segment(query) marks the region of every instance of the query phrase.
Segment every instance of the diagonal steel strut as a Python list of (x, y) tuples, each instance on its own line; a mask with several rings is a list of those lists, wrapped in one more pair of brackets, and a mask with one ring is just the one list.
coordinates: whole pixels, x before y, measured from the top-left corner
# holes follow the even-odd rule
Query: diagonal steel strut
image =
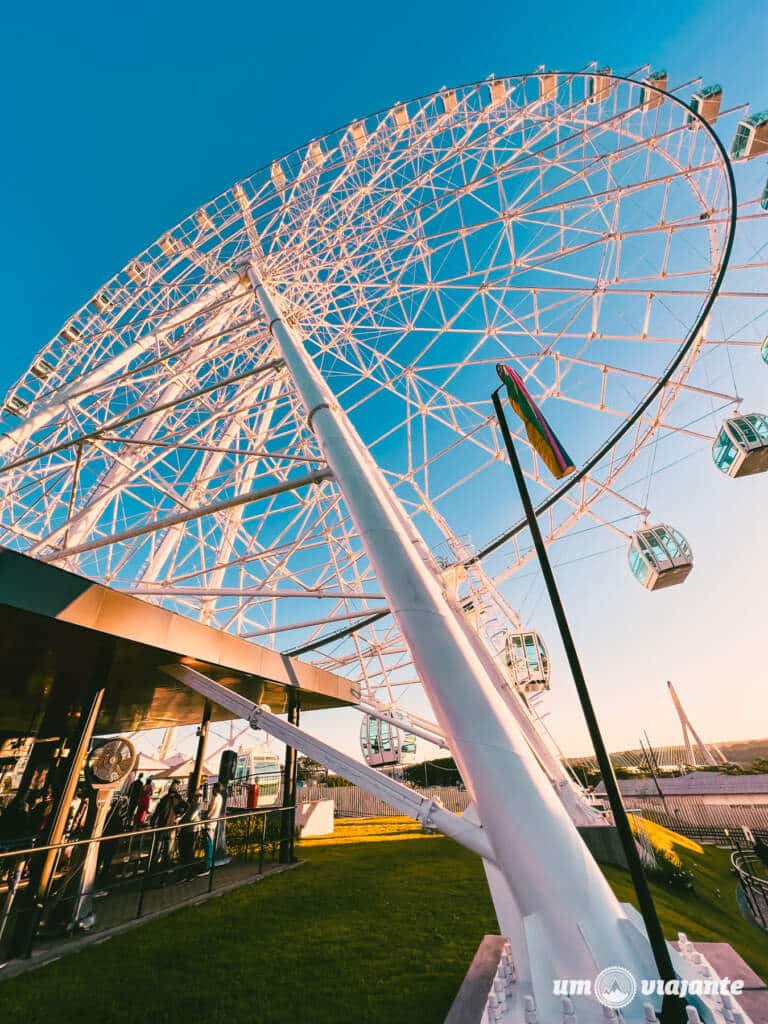
[(210, 700), (249, 722), (254, 729), (261, 729), (290, 746), (319, 762), (337, 774), (423, 824), (431, 826), (488, 861), (495, 862), (495, 858), (483, 829), (443, 808), (433, 799), (423, 797), (413, 790), (344, 754), (280, 718), (265, 708), (225, 687), (189, 666), (176, 664), (163, 667), (162, 671)]

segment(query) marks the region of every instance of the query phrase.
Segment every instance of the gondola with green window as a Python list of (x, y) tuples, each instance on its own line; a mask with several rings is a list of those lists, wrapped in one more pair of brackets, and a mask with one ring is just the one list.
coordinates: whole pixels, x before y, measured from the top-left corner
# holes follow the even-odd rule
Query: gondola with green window
[(530, 631), (528, 632), (507, 632), (504, 643), (503, 656), (508, 676), (516, 689), (528, 696), (550, 689), (550, 666), (548, 654), (542, 639), (538, 633)]
[(632, 537), (629, 550), (629, 564), (633, 575), (647, 590), (656, 590), (683, 583), (693, 569), (693, 554), (689, 544), (679, 531), (665, 524), (659, 524), (651, 527), (646, 527), (635, 532)]
[[(720, 112), (723, 91), (721, 84), (712, 84), (701, 89), (692, 96), (690, 106), (693, 111), (710, 124), (714, 124)], [(697, 118), (692, 114), (687, 114), (687, 126), (692, 129), (699, 127)]]
[[(392, 723), (366, 714), (361, 724), (360, 739), (361, 751), (367, 764), (375, 768), (393, 767), (402, 764), (414, 763), (416, 756), (416, 739), (412, 734), (404, 733)], [(393, 712), (392, 717), (401, 717), (397, 712)]]
[(768, 152), (768, 110), (764, 110), (758, 113), (745, 117), (738, 125), (731, 149), (731, 159), (748, 159), (762, 155)]
[(723, 424), (715, 440), (712, 450), (713, 461), (719, 470), (733, 478), (751, 475), (768, 470), (768, 417), (762, 414), (751, 413), (727, 419)]

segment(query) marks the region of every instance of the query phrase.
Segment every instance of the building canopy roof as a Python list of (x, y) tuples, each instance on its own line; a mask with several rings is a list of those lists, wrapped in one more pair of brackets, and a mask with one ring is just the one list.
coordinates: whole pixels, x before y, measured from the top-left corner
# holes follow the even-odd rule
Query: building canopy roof
[[(199, 723), (203, 698), (164, 673), (163, 666), (184, 662), (258, 703), (267, 704), (276, 714), (286, 711), (290, 691), (299, 692), (302, 711), (357, 704), (360, 692), (345, 678), (222, 631), (24, 555), (0, 547), (0, 656), (4, 668), (0, 676), (0, 735), (64, 735), (69, 733), (88, 695), (97, 686), (107, 687), (96, 731), (101, 734)], [(212, 720), (224, 720), (233, 717), (224, 708), (213, 707)]]

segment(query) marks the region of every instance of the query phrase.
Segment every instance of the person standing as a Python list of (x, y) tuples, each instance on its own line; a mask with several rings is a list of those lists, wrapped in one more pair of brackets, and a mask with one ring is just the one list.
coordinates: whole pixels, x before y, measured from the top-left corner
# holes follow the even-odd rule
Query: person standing
[(155, 810), (150, 819), (150, 823), (153, 828), (161, 828), (165, 830), (158, 834), (156, 847), (157, 851), (156, 859), (159, 864), (164, 864), (170, 860), (170, 852), (173, 844), (174, 834), (168, 827), (176, 824), (177, 817), (182, 807), (178, 780), (173, 780), (168, 791), (159, 801)]
[(223, 805), (223, 790), (221, 785), (218, 783), (214, 785), (211, 798), (206, 811), (207, 822), (204, 833), (205, 847), (205, 869), (210, 870), (213, 864), (218, 823), (217, 819), (221, 816)]
[(190, 797), (180, 823), (178, 834), (179, 859), (182, 869), (182, 880), (189, 880), (192, 876), (195, 857), (195, 847), (199, 829), (194, 823), (201, 818), (201, 802), (202, 794), (199, 790)]
[(102, 882), (107, 880), (110, 872), (113, 859), (120, 841), (109, 837), (128, 831), (130, 819), (128, 815), (128, 797), (121, 794), (114, 799), (107, 817), (99, 848), (97, 870), (97, 876)]
[(130, 823), (134, 821), (144, 786), (143, 776), (140, 772), (131, 784), (128, 790), (128, 809), (127, 816)]
[(149, 812), (152, 794), (152, 782), (148, 779), (146, 783), (142, 788), (135, 814), (134, 823), (137, 826), (144, 826)]
[(0, 817), (0, 852), (24, 845), (24, 841), (29, 839), (30, 827), (28, 810), (26, 800), (17, 794), (8, 804)]

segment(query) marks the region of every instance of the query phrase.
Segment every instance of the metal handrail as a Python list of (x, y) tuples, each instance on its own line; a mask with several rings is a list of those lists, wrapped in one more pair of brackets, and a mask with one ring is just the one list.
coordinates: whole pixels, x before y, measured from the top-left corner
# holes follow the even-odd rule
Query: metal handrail
[(754, 875), (749, 871), (747, 865), (760, 860), (754, 852), (736, 849), (730, 857), (732, 867), (739, 879), (741, 888), (755, 922), (765, 930), (768, 930), (768, 880)]
[(749, 869), (749, 865), (756, 863), (764, 864), (757, 855), (750, 851), (739, 850), (737, 849), (731, 854), (731, 863), (734, 869), (739, 875), (744, 874), (748, 876), (751, 882), (755, 884), (757, 888), (762, 889), (768, 896), (768, 879), (753, 874)]
[(168, 832), (191, 827), (197, 827), (219, 821), (230, 822), (241, 818), (272, 814), (279, 812), (294, 810), (295, 805), (285, 806), (280, 806), (261, 809), (244, 810), (231, 814), (225, 814), (215, 818), (201, 818), (195, 821), (179, 823), (171, 825), (146, 828), (140, 828), (125, 832), (78, 839), (73, 839), (56, 844), (36, 846), (27, 848), (10, 850), (0, 853), (0, 859), (11, 857), (17, 858), (51, 850), (56, 850), (105, 841), (115, 841), (120, 839), (141, 837), (155, 835), (161, 832)]

